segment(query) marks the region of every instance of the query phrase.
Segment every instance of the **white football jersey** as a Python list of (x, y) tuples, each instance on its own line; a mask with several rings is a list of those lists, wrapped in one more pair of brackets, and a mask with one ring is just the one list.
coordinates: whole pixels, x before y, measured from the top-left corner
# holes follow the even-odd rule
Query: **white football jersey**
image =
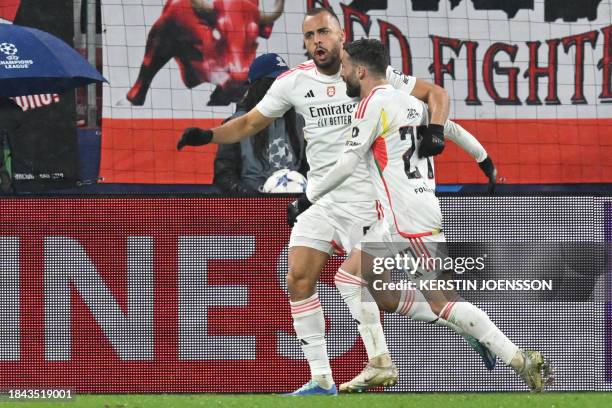
[[(357, 99), (346, 96), (346, 85), (338, 73), (332, 76), (324, 75), (318, 71), (313, 61), (310, 60), (280, 75), (257, 106), (258, 112), (267, 117), (280, 117), (290, 108), (295, 107), (297, 113), (301, 114), (305, 119), (304, 136), (307, 144), (306, 155), (310, 168), (307, 180), (317, 182), (333, 167), (343, 150), (347, 133), (351, 127), (352, 115), (357, 105)], [(324, 199), (339, 202), (367, 201), (376, 199), (376, 194), (372, 186), (366, 163), (362, 161), (350, 177), (336, 189), (328, 194)], [(392, 85), (401, 90), (401, 95), (408, 96), (414, 87), (417, 78), (404, 75), (388, 66), (387, 77)]]
[(357, 153), (368, 165), (370, 176), (384, 210), (386, 222), (399, 233), (406, 238), (431, 235), (440, 231), (442, 227), (442, 217), (438, 199), (435, 195), (434, 163), (432, 158), (418, 158), (418, 151), (422, 133), (428, 123), (428, 113), (427, 106), (417, 99), (395, 89), (389, 85), (383, 85), (374, 88), (368, 96), (361, 101), (355, 109), (351, 132), (345, 143), (345, 152), (350, 151)]

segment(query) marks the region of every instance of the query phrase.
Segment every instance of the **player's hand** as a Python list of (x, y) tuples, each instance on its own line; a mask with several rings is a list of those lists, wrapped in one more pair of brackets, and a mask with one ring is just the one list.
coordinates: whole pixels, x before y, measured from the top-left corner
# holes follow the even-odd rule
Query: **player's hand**
[(484, 160), (478, 163), (480, 168), (489, 180), (487, 191), (487, 193), (492, 194), (495, 192), (496, 183), (497, 171), (492, 161), (488, 155)]
[(198, 146), (205, 145), (211, 142), (213, 135), (212, 130), (208, 129), (202, 129), (195, 127), (191, 127), (185, 129), (182, 135), (177, 144), (177, 150), (181, 151), (180, 150), (186, 146)]
[(287, 221), (290, 226), (293, 227), (296, 221), (298, 216), (309, 208), (312, 204), (308, 199), (304, 193), (299, 198), (288, 205), (287, 210)]
[(435, 124), (429, 124), (425, 130), (418, 150), (418, 154), (419, 158), (428, 157), (434, 156), (442, 153), (444, 149), (445, 145), (444, 138), (444, 126)]

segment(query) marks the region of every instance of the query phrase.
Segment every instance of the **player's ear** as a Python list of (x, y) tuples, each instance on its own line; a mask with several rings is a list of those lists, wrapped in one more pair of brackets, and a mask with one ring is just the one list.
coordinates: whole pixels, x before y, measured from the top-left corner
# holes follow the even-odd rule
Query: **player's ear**
[(358, 65), (357, 68), (357, 76), (359, 80), (361, 80), (366, 76), (367, 72), (367, 71), (366, 67), (362, 65)]

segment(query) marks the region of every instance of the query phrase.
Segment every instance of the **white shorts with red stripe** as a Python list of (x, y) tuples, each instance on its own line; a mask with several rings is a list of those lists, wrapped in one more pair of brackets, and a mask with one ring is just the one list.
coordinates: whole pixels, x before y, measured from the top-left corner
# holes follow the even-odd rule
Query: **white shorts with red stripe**
[[(445, 236), (443, 232), (433, 231), (430, 235), (415, 234), (415, 238), (408, 238), (401, 235), (383, 219), (371, 227), (360, 242), (354, 247), (374, 258), (394, 258), (399, 254), (403, 258), (405, 253), (410, 258), (419, 258), (422, 260), (418, 263), (410, 262), (410, 266), (418, 265), (420, 267), (413, 273), (407, 273), (408, 277), (414, 281), (429, 279), (436, 279), (444, 271), (442, 260), (446, 259), (448, 255)], [(428, 261), (428, 259), (432, 259), (437, 261)]]
[(333, 202), (326, 200), (320, 200), (299, 216), (296, 223), (291, 232), (289, 247), (298, 246), (303, 246), (319, 250), (331, 254), (339, 249), (334, 247), (333, 242), (348, 253), (364, 236), (369, 227), (376, 223), (382, 216), (382, 211), (380, 205), (377, 201), (341, 202)]

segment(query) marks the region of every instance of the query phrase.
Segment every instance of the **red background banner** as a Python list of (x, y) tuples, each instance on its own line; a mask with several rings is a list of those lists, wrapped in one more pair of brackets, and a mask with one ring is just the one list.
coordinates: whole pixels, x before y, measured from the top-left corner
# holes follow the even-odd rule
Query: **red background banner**
[[(537, 183), (599, 183), (612, 181), (612, 164), (609, 159), (612, 155), (612, 119), (482, 119), (456, 121), (478, 138), (496, 164), (500, 183), (522, 184)], [(196, 148), (187, 148), (181, 152), (176, 151), (175, 146), (184, 128), (191, 126), (212, 127), (221, 121), (209, 120), (139, 120), (105, 119), (103, 123), (103, 139), (101, 173), (107, 183), (209, 184), (213, 182), (213, 167), (216, 150), (216, 145)], [(436, 179), (438, 183), (454, 184), (473, 183), (486, 183), (486, 179), (473, 159), (450, 141), (444, 153), (436, 158)]]
[[(287, 297), (278, 278), (281, 269), (286, 274), (286, 262), (282, 255), (288, 241), (289, 228), (285, 225), (284, 214), (276, 215), (286, 205), (287, 199), (239, 200), (217, 199), (37, 199), (3, 200), (1, 207), (0, 237), (18, 239), (19, 279), (19, 322), (19, 358), (15, 361), (0, 361), (0, 388), (69, 388), (79, 392), (277, 392), (293, 390), (308, 379), (308, 364), (298, 355), (288, 358), (281, 355), (277, 338), (280, 332), (294, 335)], [(129, 237), (147, 237), (152, 243), (153, 297), (152, 357), (122, 357), (96, 319), (92, 310), (117, 303), (123, 314), (128, 313), (130, 292), (127, 282)], [(54, 263), (58, 270), (71, 270), (77, 274), (85, 273), (87, 262), (91, 263), (113, 297), (83, 293), (75, 279), (70, 282), (71, 346), (69, 359), (51, 362), (46, 353), (57, 353), (57, 348), (50, 350), (50, 343), (58, 341), (58, 328), (45, 323), (51, 303), (59, 301), (45, 285)], [(180, 320), (189, 323), (190, 319), (204, 321), (207, 340), (222, 336), (254, 337), (255, 350), (242, 350), (229, 344), (225, 359), (219, 360), (219, 352), (212, 347), (204, 350), (211, 358), (186, 358), (182, 352), (197, 337), (192, 333), (180, 338)], [(180, 256), (190, 258), (189, 250), (179, 251), (179, 242), (186, 237), (213, 237), (215, 248), (236, 254), (208, 261), (208, 266), (181, 263)], [(189, 301), (180, 300), (179, 265), (196, 272), (203, 270), (203, 280), (183, 282), (198, 292), (204, 302), (238, 304), (234, 306), (210, 306), (204, 315), (188, 307)], [(359, 341), (347, 344), (347, 352), (334, 359), (332, 364), (337, 381), (344, 381), (361, 370), (365, 357), (363, 346)], [(50, 241), (67, 238), (85, 252), (88, 262), (78, 261), (75, 252), (68, 247), (53, 256)], [(239, 285), (245, 293), (242, 306), (221, 288), (228, 285)], [(322, 282), (333, 286), (333, 272), (340, 265), (336, 258), (323, 273)], [(229, 247), (233, 236), (254, 243), (254, 248)], [(5, 247), (1, 254), (5, 259), (12, 249)], [(138, 247), (135, 253), (146, 253), (146, 249)], [(5, 337), (0, 342), (16, 342)], [(238, 358), (246, 352), (250, 358)]]
[[(172, 198), (39, 198), (3, 199), (0, 206), (0, 389), (69, 388), (76, 392), (284, 392), (293, 390), (308, 380), (308, 370), (294, 335), (284, 280), (287, 269), (287, 242), (289, 233), (284, 212), (289, 199), (268, 197), (257, 199)], [(449, 242), (467, 242), (479, 235), (492, 242), (526, 243), (541, 239), (546, 242), (576, 242), (576, 238), (601, 235), (609, 197), (440, 197)], [(512, 302), (485, 303), (486, 311), (518, 345), (536, 345), (568, 375), (560, 377), (553, 390), (610, 390), (605, 373), (606, 350), (604, 333), (605, 327), (604, 307), (599, 302)], [(442, 328), (387, 314), (383, 322), (388, 345), (401, 376), (399, 384), (388, 391), (524, 391), (524, 386), (506, 366), (488, 372), (460, 336)], [(318, 290), (325, 313), (327, 341), (335, 382), (342, 383), (362, 370), (366, 355), (354, 324), (332, 281), (341, 259), (334, 257), (322, 274)], [(558, 277), (563, 284), (556, 299), (566, 299), (577, 294), (604, 293), (606, 281), (583, 275), (579, 266), (560, 267), (556, 262), (538, 271), (537, 276)], [(525, 263), (520, 256), (512, 257), (504, 248), (502, 262), (491, 262), (494, 277), (497, 264), (503, 273)], [(529, 316), (529, 330), (525, 330), (525, 316)]]
[(184, 119), (104, 119), (102, 126), (102, 138), (100, 175), (103, 183), (139, 183), (162, 184), (213, 184), (213, 167), (217, 148), (216, 144), (196, 148), (188, 146), (177, 152), (176, 145), (185, 128), (195, 126), (205, 128), (217, 127), (223, 120), (207, 119), (196, 120)]

